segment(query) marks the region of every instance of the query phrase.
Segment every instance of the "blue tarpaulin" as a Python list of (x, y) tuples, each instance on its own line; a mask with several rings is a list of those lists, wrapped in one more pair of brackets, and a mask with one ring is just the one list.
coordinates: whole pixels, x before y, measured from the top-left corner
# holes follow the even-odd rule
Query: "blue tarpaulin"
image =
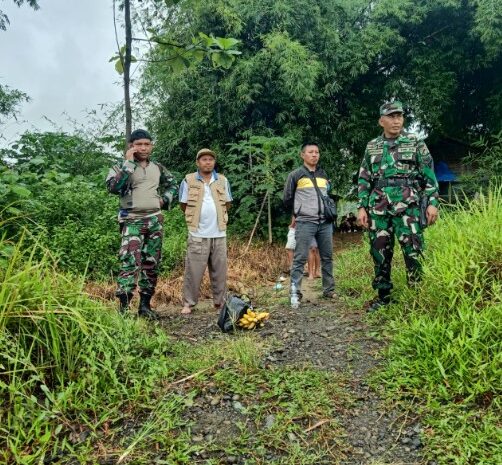
[(452, 182), (457, 181), (457, 176), (452, 172), (448, 166), (444, 161), (441, 161), (435, 165), (435, 171), (436, 177), (438, 182)]

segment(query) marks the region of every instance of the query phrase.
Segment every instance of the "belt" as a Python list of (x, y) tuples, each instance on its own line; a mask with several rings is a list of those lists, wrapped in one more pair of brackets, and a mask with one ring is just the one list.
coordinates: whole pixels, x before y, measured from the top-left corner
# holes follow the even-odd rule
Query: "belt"
[(417, 180), (405, 178), (380, 178), (374, 182), (374, 187), (376, 188), (391, 187), (395, 186), (406, 187), (419, 187)]

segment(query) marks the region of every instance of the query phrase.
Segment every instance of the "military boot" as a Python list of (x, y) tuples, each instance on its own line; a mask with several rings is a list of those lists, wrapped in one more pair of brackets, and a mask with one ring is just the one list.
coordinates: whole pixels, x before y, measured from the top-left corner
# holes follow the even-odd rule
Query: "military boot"
[(138, 316), (152, 320), (158, 320), (159, 316), (151, 307), (150, 302), (152, 295), (140, 293), (140, 302), (138, 310)]
[(378, 310), (382, 307), (387, 305), (391, 302), (390, 293), (385, 291), (379, 291), (379, 295), (369, 303), (367, 310), (368, 313), (372, 313), (377, 311)]
[(118, 295), (119, 301), (119, 313), (123, 315), (126, 315), (128, 311), (130, 302), (131, 302), (133, 295), (132, 293), (124, 293)]

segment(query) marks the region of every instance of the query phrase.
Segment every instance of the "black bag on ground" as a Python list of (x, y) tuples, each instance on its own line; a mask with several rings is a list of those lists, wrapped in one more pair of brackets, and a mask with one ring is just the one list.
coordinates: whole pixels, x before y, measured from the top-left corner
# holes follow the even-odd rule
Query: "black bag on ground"
[(229, 294), (226, 299), (225, 303), (220, 312), (217, 323), (221, 330), (226, 333), (234, 331), (237, 326), (237, 323), (251, 306), (251, 304), (234, 295)]

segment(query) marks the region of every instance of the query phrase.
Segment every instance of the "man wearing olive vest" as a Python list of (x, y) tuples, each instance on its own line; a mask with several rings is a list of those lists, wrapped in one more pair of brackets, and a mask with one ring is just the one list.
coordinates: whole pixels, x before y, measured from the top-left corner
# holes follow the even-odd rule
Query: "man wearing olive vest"
[(184, 212), (189, 234), (188, 238), (183, 290), (183, 305), (182, 314), (187, 315), (191, 313), (192, 309), (198, 302), (201, 282), (206, 269), (208, 266), (215, 308), (221, 308), (224, 303), (226, 290), (227, 260), (226, 229), (228, 218), (228, 211), (232, 198), (228, 180), (222, 175), (215, 171), (216, 154), (208, 149), (201, 149), (197, 154), (196, 158), (197, 172), (186, 175), (180, 186), (179, 197), (180, 207)]

